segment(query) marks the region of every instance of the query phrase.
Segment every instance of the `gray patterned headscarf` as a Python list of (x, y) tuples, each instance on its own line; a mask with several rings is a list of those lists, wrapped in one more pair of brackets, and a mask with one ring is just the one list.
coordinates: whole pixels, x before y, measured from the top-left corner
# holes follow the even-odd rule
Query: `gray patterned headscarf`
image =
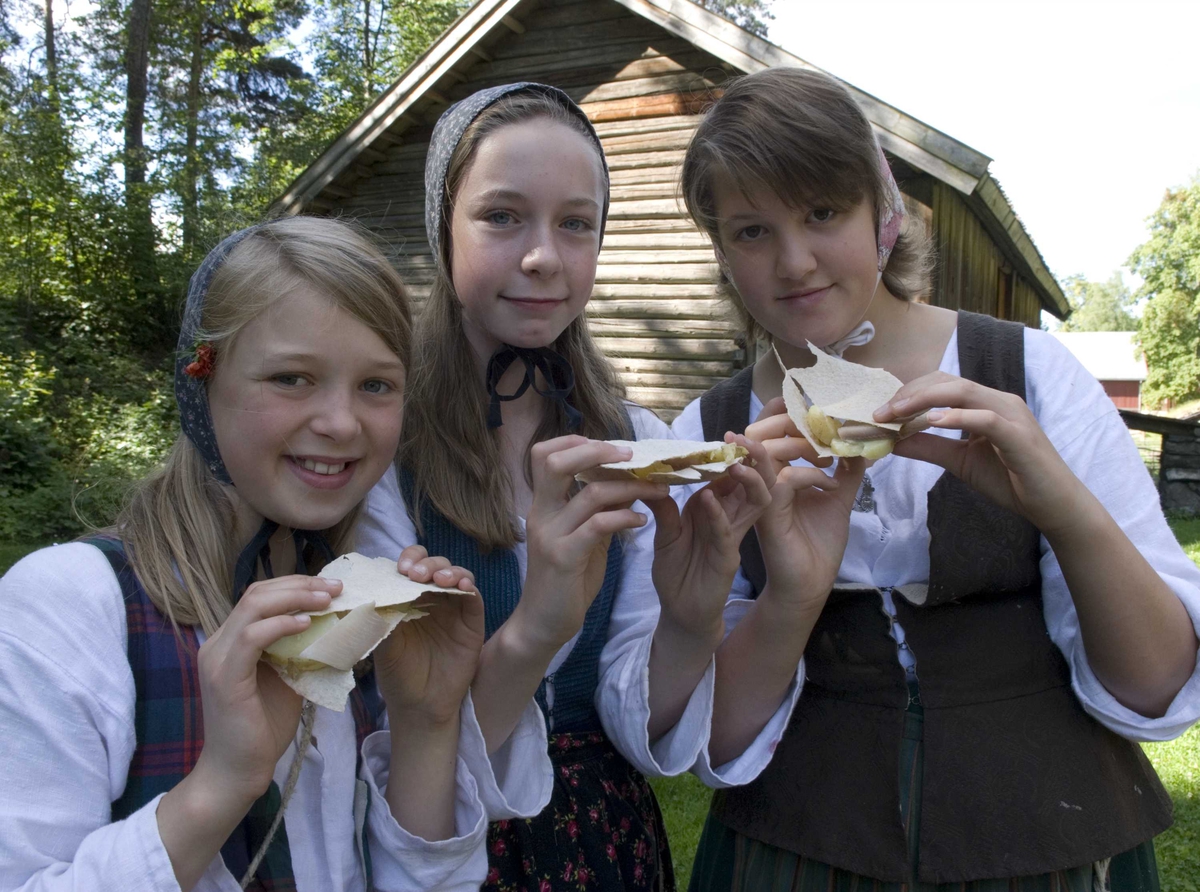
[(483, 111), (504, 97), (521, 92), (539, 93), (557, 102), (567, 111), (583, 123), (598, 152), (602, 164), (605, 194), (599, 233), (602, 242), (609, 206), (609, 172), (599, 137), (584, 111), (560, 88), (533, 82), (519, 82), (481, 90), (454, 104), (441, 115), (433, 131), (425, 168), (425, 222), (428, 241), (435, 258), (441, 259), (441, 225), (447, 210), (446, 179), (451, 159), (465, 131)]
[(197, 359), (205, 300), (214, 275), (236, 246), (266, 224), (257, 224), (234, 233), (223, 240), (209, 253), (191, 278), (177, 348), (174, 385), (182, 430), (199, 452), (211, 472), (222, 484), (233, 484), (219, 451), (213, 425), (207, 392), (206, 375), (190, 375), (186, 370)]
[[(207, 389), (207, 379), (211, 372), (211, 345), (208, 359), (201, 359), (203, 348), (201, 341), (204, 304), (214, 275), (239, 243), (270, 224), (262, 223), (235, 232), (217, 245), (207, 256), (191, 278), (178, 342), (175, 369), (175, 390), (182, 430), (196, 448), (214, 477), (223, 484), (234, 485), (220, 453), (213, 424)], [(270, 560), (270, 538), (279, 527), (277, 522), (265, 517), (259, 530), (238, 557), (234, 570), (233, 602), (237, 601), (246, 588), (254, 579), (260, 563), (267, 578), (274, 576)], [(293, 530), (292, 536), (296, 551), (296, 573), (307, 574), (305, 554), (310, 547), (327, 562), (333, 559), (332, 550), (321, 534), (315, 531)], [(208, 367), (196, 374), (190, 373), (201, 363)]]

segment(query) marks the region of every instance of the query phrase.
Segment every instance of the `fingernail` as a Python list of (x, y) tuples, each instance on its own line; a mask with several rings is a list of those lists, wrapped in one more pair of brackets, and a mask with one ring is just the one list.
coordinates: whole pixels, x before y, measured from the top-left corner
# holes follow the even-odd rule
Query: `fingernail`
[(302, 625), (309, 625), (311, 622), (311, 616), (308, 614), (296, 614), (295, 617), (300, 623)]
[(910, 403), (911, 398), (901, 398), (901, 399), (892, 401), (890, 405), (893, 409), (898, 410), (902, 409)]
[(399, 568), (400, 572), (407, 572), (413, 565), (413, 561), (409, 559), (403, 559), (399, 564)]
[(444, 578), (448, 577), (453, 575), (451, 569), (444, 569), (436, 571), (435, 575)]
[(333, 586), (342, 584), (340, 580), (322, 577), (320, 581), (327, 585)]
[(934, 409), (927, 412), (927, 417), (930, 422), (936, 422), (942, 420), (946, 413), (942, 410)]
[(645, 525), (648, 519), (647, 515), (638, 513), (639, 525)]

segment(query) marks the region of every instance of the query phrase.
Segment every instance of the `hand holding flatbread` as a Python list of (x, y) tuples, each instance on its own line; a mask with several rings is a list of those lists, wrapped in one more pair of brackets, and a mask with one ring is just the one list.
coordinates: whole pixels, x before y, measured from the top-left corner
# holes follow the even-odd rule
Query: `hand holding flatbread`
[(647, 480), (654, 483), (679, 484), (691, 484), (723, 479), (733, 465), (741, 463), (748, 454), (746, 448), (737, 444), (714, 441), (705, 442), (668, 439), (647, 439), (636, 441), (608, 441), (613, 445), (629, 449), (633, 452), (632, 458), (626, 461), (603, 464), (575, 475), (577, 480), (588, 483), (610, 480)]
[(317, 704), (336, 711), (344, 710), (347, 696), (354, 686), (353, 667), (372, 652), (401, 622), (417, 619), (427, 614), (412, 605), (426, 592), (444, 592), (469, 597), (473, 595), (456, 588), (445, 588), (429, 583), (418, 583), (399, 573), (395, 561), (387, 558), (369, 558), (361, 554), (351, 553), (338, 558), (322, 569), (319, 577), (343, 581), (342, 594), (323, 610), (311, 611), (312, 623), (303, 633), (283, 638), (266, 649), (264, 656), (293, 690)]
[(886, 370), (859, 365), (827, 354), (808, 341), (808, 346), (817, 361), (808, 368), (787, 369), (776, 351), (784, 376), (782, 388), (789, 416), (819, 456), (862, 457), (866, 459), (878, 459), (890, 453), (897, 439), (920, 429), (920, 423), (878, 422), (874, 420), (874, 410), (889, 401), (902, 386), (902, 382)]

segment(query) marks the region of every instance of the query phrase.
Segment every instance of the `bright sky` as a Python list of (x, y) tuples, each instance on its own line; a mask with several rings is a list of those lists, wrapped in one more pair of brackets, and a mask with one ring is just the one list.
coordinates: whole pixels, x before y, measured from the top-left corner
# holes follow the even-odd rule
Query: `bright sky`
[(1060, 278), (1079, 272), (1094, 280), (1106, 280), (1146, 237), (1145, 218), (1157, 208), (1166, 188), (1185, 184), (1200, 171), (1200, 2), (1193, 0), (894, 0), (774, 0), (770, 39), (811, 63), (992, 157), (992, 170), (1053, 272)]

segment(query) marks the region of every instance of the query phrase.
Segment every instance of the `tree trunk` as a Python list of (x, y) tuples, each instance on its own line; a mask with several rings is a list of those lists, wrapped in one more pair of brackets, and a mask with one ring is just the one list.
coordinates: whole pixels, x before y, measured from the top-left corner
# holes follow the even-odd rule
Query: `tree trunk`
[(125, 62), (127, 78), (124, 144), (125, 196), (130, 251), (135, 292), (141, 299), (156, 288), (155, 255), (155, 235), (151, 213), (150, 191), (146, 182), (147, 164), (143, 135), (148, 84), (148, 58), (152, 0), (132, 0), (130, 7)]
[(73, 162), (68, 133), (62, 117), (60, 88), (52, 0), (46, 0), (44, 10), (44, 41), (49, 105), (51, 110), (54, 141), (53, 148), (59, 188), (57, 211), (65, 233), (67, 247), (70, 254), (72, 274), (78, 287), (82, 287), (81, 269), (78, 246), (73, 223), (75, 210), (71, 203), (74, 192), (67, 180), (67, 171)]
[(199, 160), (198, 137), (203, 67), (203, 42), (204, 8), (200, 2), (195, 2), (192, 8), (191, 60), (186, 101), (186, 137), (182, 213), (182, 241), (185, 255), (190, 261), (197, 241), (198, 219)]
[(44, 10), (44, 24), (45, 62), (51, 102), (57, 112), (59, 96), (58, 72), (52, 0), (46, 0)]

